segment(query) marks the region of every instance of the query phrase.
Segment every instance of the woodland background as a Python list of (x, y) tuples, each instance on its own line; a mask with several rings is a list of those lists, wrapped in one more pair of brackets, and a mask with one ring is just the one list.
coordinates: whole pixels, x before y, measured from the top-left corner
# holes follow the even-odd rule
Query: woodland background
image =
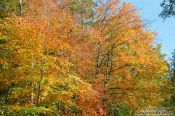
[[(151, 107), (165, 107), (169, 108), (173, 111), (175, 104), (174, 82), (175, 80), (175, 52), (173, 53), (172, 64), (165, 60), (165, 56), (161, 51), (161, 44), (155, 43), (156, 33), (147, 28), (145, 22), (132, 4), (125, 2), (123, 3), (118, 0), (94, 1), (96, 0), (1, 0), (0, 3), (0, 115), (5, 116), (80, 116), (134, 116), (137, 112), (142, 111), (146, 108)], [(175, 3), (164, 1), (162, 4), (163, 10), (160, 16), (164, 18), (174, 15), (171, 11), (171, 4), (174, 8)]]

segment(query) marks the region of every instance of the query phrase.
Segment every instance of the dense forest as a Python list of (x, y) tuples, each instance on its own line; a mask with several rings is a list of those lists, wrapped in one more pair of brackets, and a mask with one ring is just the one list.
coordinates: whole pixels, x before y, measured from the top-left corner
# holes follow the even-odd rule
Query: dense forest
[(155, 43), (156, 33), (151, 31), (136, 9), (131, 3), (123, 2), (119, 0), (101, 0), (97, 1), (93, 0), (0, 0), (0, 116), (92, 116), (134, 116), (138, 113), (149, 107), (166, 108), (172, 112), (175, 105), (175, 51), (170, 65), (161, 51), (161, 44)]

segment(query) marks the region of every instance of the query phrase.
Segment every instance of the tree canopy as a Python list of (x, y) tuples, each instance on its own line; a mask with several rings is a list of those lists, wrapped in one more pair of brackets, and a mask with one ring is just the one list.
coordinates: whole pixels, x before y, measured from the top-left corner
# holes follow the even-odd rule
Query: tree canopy
[(163, 0), (160, 6), (163, 8), (163, 9), (160, 14), (160, 16), (164, 19), (169, 18), (167, 17), (175, 16), (175, 0)]
[[(25, 0), (19, 5), (13, 8), (17, 10), (10, 10), (11, 15), (6, 14), (7, 12), (2, 11), (0, 23), (0, 115), (11, 116), (9, 115), (20, 116), (27, 115), (38, 116), (42, 115), (46, 116), (50, 115), (55, 116), (63, 115), (68, 116), (80, 115), (99, 116), (124, 116), (133, 115), (147, 107), (160, 107), (170, 94), (166, 89), (171, 80), (165, 77), (169, 69), (168, 64), (163, 55), (160, 44), (155, 45), (156, 33), (145, 27), (145, 23), (141, 18), (138, 12), (131, 3), (122, 3), (118, 0), (101, 1), (97, 2), (92, 0), (29, 0)], [(7, 8), (11, 2), (7, 4), (1, 0)]]

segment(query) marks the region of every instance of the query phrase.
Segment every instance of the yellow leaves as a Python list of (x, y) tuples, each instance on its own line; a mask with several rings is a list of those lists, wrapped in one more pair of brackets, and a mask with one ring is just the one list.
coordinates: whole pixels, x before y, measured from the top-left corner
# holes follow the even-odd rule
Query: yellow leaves
[(43, 94), (45, 96), (43, 99), (43, 101), (49, 100), (54, 102), (55, 101), (60, 101), (64, 103), (69, 106), (75, 106), (76, 103), (79, 107), (81, 107), (83, 111), (87, 112), (90, 110), (94, 111), (93, 107), (96, 102), (98, 97), (97, 92), (94, 91), (90, 84), (89, 84), (80, 78), (76, 76), (72, 75), (68, 75), (64, 77), (54, 77), (53, 75), (49, 75), (51, 76), (47, 78), (48, 82), (47, 86), (43, 86), (45, 87)]
[(163, 64), (163, 67), (162, 65), (161, 70), (165, 73), (169, 71), (169, 69), (167, 65), (168, 64)]
[[(77, 106), (81, 108), (82, 112), (86, 115), (90, 113), (95, 116), (99, 110), (102, 112), (106, 111), (107, 102), (112, 102), (116, 103), (123, 102), (128, 104), (135, 110), (139, 104), (148, 104), (147, 99), (155, 99), (158, 95), (159, 86), (158, 86), (157, 82), (168, 70), (167, 64), (160, 58), (160, 54), (153, 44), (156, 34), (144, 28), (140, 16), (133, 6), (129, 3), (124, 3), (122, 7), (120, 4), (120, 0), (113, 0), (109, 2), (101, 3), (95, 12), (98, 14), (93, 17), (87, 18), (86, 16), (82, 18), (75, 12), (70, 13), (67, 1), (59, 8), (54, 7), (52, 1), (44, 1), (49, 3), (45, 6), (40, 0), (38, 1), (30, 1), (33, 6), (29, 6), (29, 16), (6, 19), (0, 26), (3, 30), (0, 30), (0, 49), (2, 48), (10, 52), (10, 56), (6, 56), (0, 57), (0, 64), (7, 65), (10, 70), (5, 69), (2, 70), (3, 74), (1, 75), (2, 79), (1, 83), (11, 86), (10, 84), (13, 83), (17, 86), (12, 93), (12, 99), (17, 103), (15, 100), (19, 97), (24, 100), (26, 105), (36, 101), (39, 92), (39, 102), (43, 104), (51, 104), (54, 102), (64, 102), (66, 108), (68, 107)], [(76, 23), (83, 19), (85, 24)], [(19, 103), (23, 106), (23, 102)]]

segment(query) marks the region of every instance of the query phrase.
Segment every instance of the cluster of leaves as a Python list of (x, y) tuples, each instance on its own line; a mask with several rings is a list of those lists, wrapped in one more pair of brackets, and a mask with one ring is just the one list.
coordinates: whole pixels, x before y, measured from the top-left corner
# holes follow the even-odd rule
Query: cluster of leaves
[(18, 4), (17, 0), (1, 0), (0, 3), (0, 18), (8, 17), (12, 15), (17, 13), (18, 11)]
[(160, 16), (164, 19), (169, 18), (167, 17), (175, 16), (175, 0), (163, 0), (161, 4), (161, 6), (163, 9), (161, 13), (160, 12)]
[(101, 1), (96, 2), (92, 0), (61, 0), (57, 1), (51, 0), (29, 0), (25, 6), (26, 13), (21, 16), (14, 16), (1, 19), (0, 24), (0, 106), (0, 114), (5, 115), (88, 115), (94, 116), (98, 115), (123, 116), (133, 114), (137, 111), (145, 107), (152, 106), (159, 106), (169, 94), (163, 88), (170, 82), (164, 77), (168, 70), (168, 66), (160, 50), (160, 45), (154, 45), (155, 33), (144, 27), (144, 21), (141, 20), (140, 15), (130, 3), (125, 3), (121, 4), (119, 0)]

